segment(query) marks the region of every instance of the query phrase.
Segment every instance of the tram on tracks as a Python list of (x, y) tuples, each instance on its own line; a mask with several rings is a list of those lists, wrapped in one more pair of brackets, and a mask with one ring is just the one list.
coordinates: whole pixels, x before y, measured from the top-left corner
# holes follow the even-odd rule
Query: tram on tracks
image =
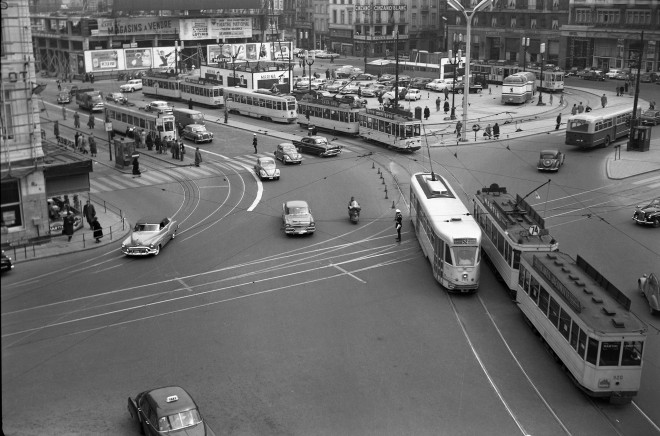
[(517, 288), (516, 301), (526, 320), (545, 342), (579, 388), (592, 397), (607, 399), (612, 403), (629, 403), (639, 390), (641, 382), (644, 348), (647, 332), (647, 326), (630, 311), (631, 301), (600, 273), (579, 255), (575, 260), (566, 254), (559, 252), (534, 253), (529, 252), (521, 254), (520, 271)]
[(306, 93), (298, 103), (298, 124), (305, 126), (314, 126), (322, 130), (331, 131), (336, 134), (343, 134), (357, 136), (360, 129), (358, 115), (365, 110), (359, 103), (345, 103), (335, 99), (327, 97), (318, 98)]
[(480, 272), (482, 231), (467, 208), (445, 178), (432, 172), (412, 174), (410, 191), (410, 217), (418, 240), (426, 257), (430, 261), (435, 279), (450, 292), (476, 292), (479, 286)]
[(508, 193), (506, 187), (502, 187), (497, 184), (492, 184), (476, 192), (473, 198), (473, 213), (476, 221), (482, 230), (483, 234), (481, 247), (486, 255), (486, 260), (493, 268), (496, 274), (506, 285), (513, 299), (517, 288), (521, 254), (528, 252), (540, 253), (549, 252), (556, 252), (559, 248), (559, 244), (550, 234), (545, 225), (544, 219), (518, 194), (514, 196)]
[(170, 138), (175, 140), (177, 137), (175, 118), (172, 113), (167, 113), (147, 112), (140, 110), (135, 106), (128, 106), (106, 103), (105, 111), (107, 120), (112, 123), (113, 130), (120, 133), (124, 133), (129, 129), (144, 129), (147, 134), (152, 134), (157, 135), (162, 139)]
[(259, 89), (253, 90), (237, 87), (225, 88), (225, 97), (228, 110), (233, 113), (258, 118), (280, 123), (291, 123), (295, 122), (298, 116), (298, 104), (294, 96), (281, 94), (265, 89)]
[(404, 152), (413, 152), (421, 149), (421, 120), (414, 118), (411, 112), (399, 109), (388, 109), (384, 110), (374, 109), (366, 109), (365, 111), (358, 114), (359, 126), (359, 136), (367, 141), (371, 141), (386, 145), (390, 148)]
[(503, 84), (505, 79), (514, 74), (521, 72), (531, 72), (535, 74), (535, 80), (537, 89), (548, 92), (563, 92), (564, 88), (565, 72), (561, 70), (552, 64), (546, 64), (542, 66), (535, 64), (528, 65), (524, 68), (516, 64), (507, 63), (503, 61), (494, 62), (477, 62), (471, 65), (471, 73), (479, 76), (485, 78), (488, 83), (497, 84)]
[(143, 86), (142, 91), (145, 96), (149, 95), (161, 98), (167, 98), (187, 102), (191, 100), (197, 104), (218, 108), (224, 106), (224, 88), (220, 83), (212, 80), (193, 77), (174, 76), (163, 73), (150, 73), (142, 79)]

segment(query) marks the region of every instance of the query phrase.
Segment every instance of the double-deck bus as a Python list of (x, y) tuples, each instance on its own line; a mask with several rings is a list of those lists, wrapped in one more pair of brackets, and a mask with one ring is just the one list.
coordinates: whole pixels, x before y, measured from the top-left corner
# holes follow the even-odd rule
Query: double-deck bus
[(305, 126), (314, 126), (320, 129), (331, 131), (335, 134), (339, 133), (349, 135), (357, 136), (359, 132), (359, 125), (358, 114), (365, 111), (359, 103), (344, 103), (328, 97), (316, 98), (307, 93), (298, 103), (298, 124)]
[(474, 218), (483, 231), (482, 248), (486, 255), (486, 259), (494, 269), (496, 274), (506, 285), (510, 294), (514, 299), (517, 286), (521, 254), (527, 252), (543, 253), (557, 251), (559, 246), (556, 240), (550, 235), (543, 218), (518, 194), (514, 196), (508, 193), (506, 187), (502, 187), (497, 184), (492, 184), (479, 190), (473, 198)]
[(443, 287), (452, 292), (474, 292), (479, 288), (482, 232), (469, 211), (449, 184), (445, 178), (433, 173), (416, 173), (411, 177), (410, 200), (411, 208), (410, 217), (423, 252), (431, 264), (434, 277)]
[(175, 116), (171, 113), (144, 112), (133, 106), (126, 106), (107, 103), (106, 106), (106, 114), (107, 118), (112, 124), (113, 130), (120, 133), (125, 133), (127, 129), (144, 129), (147, 134), (152, 133), (159, 136), (162, 139), (177, 139), (177, 132), (175, 126)]
[(536, 91), (536, 75), (532, 72), (517, 72), (505, 78), (502, 85), (501, 102), (504, 104), (521, 104), (531, 100)]
[(413, 152), (421, 148), (421, 120), (413, 118), (412, 112), (394, 109), (381, 110), (375, 109), (366, 109), (366, 111), (358, 114), (359, 126), (359, 136), (366, 140), (384, 144), (393, 149), (398, 151)]
[(219, 108), (224, 105), (224, 89), (222, 85), (215, 81), (209, 79), (191, 78), (187, 77), (179, 84), (180, 94), (180, 99), (186, 102), (191, 100), (195, 103), (204, 105), (210, 107)]
[(281, 123), (292, 123), (296, 121), (297, 117), (297, 102), (294, 96), (275, 93), (267, 89), (263, 89), (251, 90), (238, 87), (232, 88), (225, 88), (225, 101), (230, 112)]
[[(629, 135), (630, 131), (630, 120), (632, 119), (633, 111), (630, 107), (623, 108), (617, 107), (597, 109), (592, 111), (574, 115), (567, 120), (565, 144), (577, 146), (581, 148), (590, 148), (599, 146), (604, 147), (609, 146), (611, 142), (616, 140), (621, 137)], [(638, 110), (636, 118), (639, 118), (641, 113), (641, 107)]]
[(644, 348), (647, 332), (647, 326), (630, 311), (631, 301), (590, 264), (578, 255), (576, 260), (561, 252), (548, 253), (524, 253), (521, 258), (516, 302), (529, 323), (543, 340), (576, 384), (589, 396), (607, 399), (612, 403), (629, 403), (640, 389)]

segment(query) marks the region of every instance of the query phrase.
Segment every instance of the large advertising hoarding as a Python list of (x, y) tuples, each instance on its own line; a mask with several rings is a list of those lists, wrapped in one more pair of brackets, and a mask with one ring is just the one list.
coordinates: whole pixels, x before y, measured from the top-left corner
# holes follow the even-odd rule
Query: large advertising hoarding
[(179, 23), (179, 35), (181, 40), (227, 39), (242, 38), (252, 38), (252, 17), (235, 17), (233, 18), (211, 18), (181, 19)]
[(210, 65), (222, 62), (232, 62), (233, 60), (243, 62), (269, 61), (282, 60), (287, 61), (291, 55), (291, 42), (267, 42), (265, 43), (251, 43), (211, 45), (207, 45), (207, 58)]
[(85, 72), (100, 72), (118, 70), (123, 70), (125, 67), (123, 54), (121, 49), (114, 49), (110, 50), (101, 50), (85, 51)]
[(210, 79), (225, 83), (230, 87), (236, 86), (251, 89), (268, 89), (277, 92), (290, 92), (291, 88), (289, 78), (290, 71), (286, 70), (282, 70), (262, 72), (238, 71), (234, 72), (232, 69), (209, 66), (202, 66), (200, 72), (202, 78)]
[(113, 19), (101, 18), (97, 19), (98, 25), (98, 30), (92, 30), (92, 35), (144, 35), (157, 34), (161, 35), (176, 34), (179, 32), (180, 23), (178, 18), (166, 17), (122, 17)]
[(175, 47), (169, 47), (145, 48), (135, 48), (104, 50), (93, 50), (84, 52), (84, 72), (98, 72), (124, 70), (136, 70), (155, 69), (162, 70), (175, 68)]

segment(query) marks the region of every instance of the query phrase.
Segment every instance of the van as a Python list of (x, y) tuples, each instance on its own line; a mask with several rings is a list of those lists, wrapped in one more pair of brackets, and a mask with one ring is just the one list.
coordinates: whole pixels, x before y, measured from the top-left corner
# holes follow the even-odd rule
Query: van
[(175, 122), (182, 125), (184, 127), (191, 124), (196, 124), (205, 125), (205, 121), (203, 113), (198, 111), (184, 108), (179, 108), (175, 107), (172, 109), (175, 118)]

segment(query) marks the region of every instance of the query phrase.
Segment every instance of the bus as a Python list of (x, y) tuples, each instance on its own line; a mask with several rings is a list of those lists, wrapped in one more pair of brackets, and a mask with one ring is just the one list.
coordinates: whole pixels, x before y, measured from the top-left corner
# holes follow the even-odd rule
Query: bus
[(191, 101), (197, 104), (218, 108), (224, 106), (223, 87), (219, 82), (209, 79), (204, 79), (196, 77), (173, 76), (165, 73), (150, 73), (142, 79), (143, 85), (142, 91), (144, 95), (151, 95), (163, 98), (167, 98), (187, 102)]
[(251, 90), (238, 87), (232, 88), (225, 88), (225, 101), (229, 112), (282, 123), (292, 123), (296, 121), (297, 117), (297, 102), (294, 96), (275, 93), (266, 89), (261, 89)]
[(314, 126), (320, 129), (332, 131), (334, 135), (338, 133), (357, 136), (359, 132), (359, 125), (358, 114), (365, 111), (360, 104), (354, 103), (344, 103), (335, 99), (327, 97), (317, 98), (307, 94), (298, 103), (298, 124), (305, 126)]
[(359, 127), (359, 136), (365, 140), (380, 143), (398, 151), (413, 152), (421, 148), (421, 120), (414, 118), (411, 112), (402, 110), (392, 109), (381, 110), (375, 109), (366, 109), (366, 111), (358, 113)]
[(158, 135), (162, 140), (169, 138), (174, 140), (177, 139), (177, 132), (175, 126), (175, 116), (171, 113), (166, 113), (160, 114), (156, 112), (148, 112), (142, 111), (134, 106), (125, 106), (107, 103), (106, 106), (106, 117), (112, 124), (113, 130), (123, 134), (129, 129), (144, 129), (147, 134)]
[(630, 311), (631, 301), (599, 272), (579, 255), (575, 260), (565, 253), (530, 253), (521, 255), (520, 270), (516, 302), (528, 322), (547, 345), (556, 360), (560, 362), (575, 384), (589, 396), (608, 400), (613, 404), (629, 403), (639, 390), (642, 373), (644, 348), (647, 332), (647, 326)]
[(536, 91), (536, 75), (532, 72), (517, 72), (505, 78), (504, 79), (502, 87), (501, 102), (506, 105), (510, 103), (517, 104), (525, 103), (530, 100), (531, 100)]
[(528, 252), (540, 253), (558, 251), (559, 245), (546, 228), (543, 218), (522, 198), (518, 195), (514, 196), (508, 193), (506, 187), (502, 187), (497, 184), (492, 184), (477, 191), (473, 199), (473, 214), (484, 235), (482, 239), (482, 248), (486, 256), (485, 260), (491, 265), (499, 279), (505, 283), (512, 298), (515, 298), (519, 271), (521, 254)]
[(445, 288), (451, 292), (459, 292), (464, 293), (475, 292), (479, 288), (482, 232), (472, 216), (445, 178), (432, 172), (412, 174), (410, 191), (410, 217), (418, 240), (426, 257), (430, 261), (435, 279)]
[[(616, 107), (597, 109), (592, 111), (574, 115), (567, 120), (565, 144), (578, 146), (579, 148), (607, 147), (614, 141), (621, 137), (628, 136), (630, 132), (630, 121), (633, 115), (633, 110), (629, 107), (624, 108)], [(641, 116), (641, 108), (638, 108), (636, 119)]]

